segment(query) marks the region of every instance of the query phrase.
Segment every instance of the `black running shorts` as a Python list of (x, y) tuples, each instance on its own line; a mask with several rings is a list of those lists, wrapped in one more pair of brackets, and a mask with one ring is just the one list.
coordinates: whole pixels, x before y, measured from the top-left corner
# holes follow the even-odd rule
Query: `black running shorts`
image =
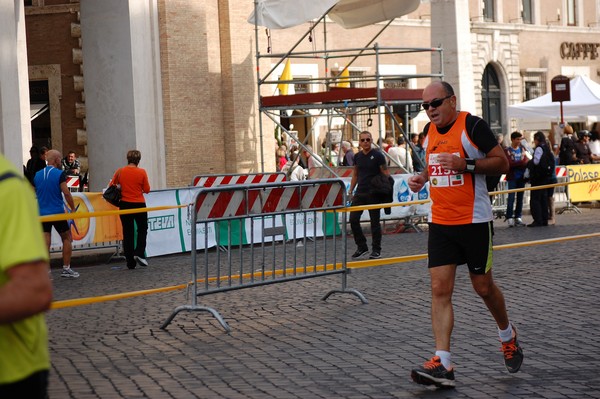
[(46, 233), (50, 233), (53, 226), (59, 234), (61, 234), (69, 230), (70, 230), (70, 226), (69, 226), (67, 221), (61, 220), (63, 221), (45, 222), (42, 223), (43, 227), (43, 231)]
[(492, 267), (493, 252), (492, 248), (493, 222), (486, 222), (484, 223), (478, 223), (462, 225), (443, 225), (432, 223), (429, 224), (428, 253), (429, 258), (428, 265), (429, 268), (446, 265), (457, 264), (455, 265), (467, 264), (470, 272), (474, 274), (486, 274)]

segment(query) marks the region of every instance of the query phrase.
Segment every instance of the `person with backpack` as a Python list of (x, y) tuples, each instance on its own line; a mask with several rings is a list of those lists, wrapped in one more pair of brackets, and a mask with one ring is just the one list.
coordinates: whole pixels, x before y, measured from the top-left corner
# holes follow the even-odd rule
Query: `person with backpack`
[[(537, 131), (533, 137), (535, 148), (533, 159), (529, 161), (528, 166), (530, 173), (530, 183), (532, 187), (540, 186), (550, 184), (555, 165), (554, 156), (547, 143), (546, 138), (543, 132)], [(548, 193), (547, 189), (535, 189), (531, 191), (530, 204), (530, 210), (534, 221), (526, 226), (528, 227), (535, 227), (548, 226)]]
[(563, 130), (564, 135), (561, 141), (559, 151), (559, 160), (560, 164), (565, 166), (570, 165), (577, 164), (576, 147), (575, 148), (576, 139), (573, 134), (573, 129), (570, 125), (566, 125)]

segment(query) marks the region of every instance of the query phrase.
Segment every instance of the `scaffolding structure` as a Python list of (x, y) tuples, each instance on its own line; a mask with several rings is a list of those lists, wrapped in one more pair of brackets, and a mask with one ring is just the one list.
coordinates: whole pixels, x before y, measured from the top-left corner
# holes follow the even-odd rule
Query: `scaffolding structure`
[[(410, 121), (419, 113), (423, 90), (405, 87), (391, 87), (388, 83), (409, 82), (409, 80), (443, 78), (443, 48), (382, 47), (375, 40), (389, 27), (393, 20), (388, 21), (363, 47), (327, 49), (327, 12), (315, 22), (311, 22), (310, 27), (287, 52), (278, 54), (261, 54), (259, 47), (259, 26), (255, 21), (255, 32), (261, 159), (261, 171), (264, 172), (265, 159), (264, 148), (263, 116), (271, 120), (279, 131), (284, 133), (301, 149), (313, 154), (318, 151), (306, 147), (315, 134), (316, 119), (326, 118), (327, 130), (325, 148), (330, 149), (331, 144), (354, 140), (365, 127), (365, 123), (357, 123), (358, 119), (366, 120), (366, 126), (371, 128), (373, 118), (378, 118), (378, 128), (379, 141), (375, 144), (380, 146), (386, 135), (386, 120), (391, 121), (391, 137), (404, 136), (408, 148), (415, 149), (406, 130), (398, 120)], [(285, 61), (295, 59), (309, 59), (323, 63), (319, 69), (329, 73), (331, 62), (340, 61), (346, 65), (338, 69), (337, 74), (330, 76), (323, 76), (286, 80), (284, 76), (276, 76), (275, 72)], [(395, 56), (416, 53), (431, 53), (431, 72), (420, 74), (381, 74), (382, 60)], [(323, 24), (323, 50), (297, 51), (301, 42), (314, 33), (316, 27)], [(375, 67), (373, 75), (349, 76), (349, 68), (354, 62), (366, 56), (367, 62)], [(286, 95), (262, 95), (267, 92), (276, 93), (276, 88), (285, 85), (304, 85), (311, 88), (319, 87), (317, 91)], [(304, 126), (311, 125), (303, 138), (290, 127), (296, 118), (305, 118)], [(261, 59), (277, 60), (265, 75), (261, 77)], [(333, 120), (343, 121), (341, 134), (331, 135)], [(330, 170), (332, 176), (338, 176), (326, 161), (324, 167)], [(391, 157), (392, 167), (396, 162)]]

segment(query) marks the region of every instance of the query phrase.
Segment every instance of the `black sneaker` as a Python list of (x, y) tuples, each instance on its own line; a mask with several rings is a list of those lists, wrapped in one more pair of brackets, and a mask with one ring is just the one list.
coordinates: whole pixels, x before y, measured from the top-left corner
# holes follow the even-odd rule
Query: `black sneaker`
[(505, 365), (507, 369), (510, 373), (514, 373), (518, 372), (522, 364), (524, 357), (522, 349), (519, 344), (517, 340), (517, 330), (513, 325), (514, 337), (510, 341), (506, 342), (502, 342), (502, 346), (501, 349), (503, 353)]
[(368, 252), (368, 249), (361, 249), (359, 248), (351, 255), (352, 259), (356, 259), (362, 256)]
[(375, 250), (370, 254), (369, 259), (377, 259), (381, 258), (381, 256), (380, 251), (375, 251)]
[(434, 385), (439, 388), (455, 388), (455, 378), (453, 369), (447, 370), (442, 364), (439, 356), (435, 356), (424, 363), (424, 365), (412, 370), (411, 377), (414, 382), (424, 385)]

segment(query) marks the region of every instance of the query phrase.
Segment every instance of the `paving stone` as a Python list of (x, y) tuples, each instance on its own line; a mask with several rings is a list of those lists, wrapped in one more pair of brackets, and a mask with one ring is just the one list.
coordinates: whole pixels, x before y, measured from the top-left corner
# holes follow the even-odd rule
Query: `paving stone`
[[(191, 303), (182, 290), (56, 310), (47, 313), (52, 363), (49, 391), (51, 398), (292, 398), (485, 398), (594, 398), (600, 389), (600, 375), (589, 371), (600, 359), (600, 308), (597, 300), (600, 283), (599, 238), (594, 238), (500, 250), (494, 253), (494, 278), (504, 292), (511, 320), (517, 325), (526, 358), (520, 373), (508, 374), (504, 368), (495, 325), (484, 304), (473, 291), (464, 265), (459, 267), (454, 298), (455, 324), (452, 353), (456, 364), (457, 389), (444, 392), (412, 383), (409, 370), (430, 357), (434, 349), (429, 316), (430, 297), (428, 272), (424, 260), (353, 270), (347, 279), (348, 287), (358, 289), (370, 302), (364, 305), (353, 295), (337, 294), (322, 302), (323, 295), (341, 286), (340, 275), (276, 284), (198, 297), (199, 303), (217, 310), (233, 329), (228, 335), (208, 312), (181, 312), (165, 331), (158, 328), (177, 306)], [(153, 258), (149, 268), (129, 270), (121, 263), (87, 258), (83, 251), (76, 253), (72, 263), (82, 275), (77, 280), (53, 279), (55, 300), (90, 297), (177, 285), (189, 281), (191, 260), (189, 253)], [(495, 220), (495, 245), (600, 232), (600, 209), (582, 209), (582, 214), (565, 213), (557, 216), (557, 226), (542, 228), (509, 228), (501, 220)], [(384, 235), (382, 255), (399, 256), (426, 253), (427, 233)], [(348, 255), (354, 251), (354, 243), (348, 243)]]

